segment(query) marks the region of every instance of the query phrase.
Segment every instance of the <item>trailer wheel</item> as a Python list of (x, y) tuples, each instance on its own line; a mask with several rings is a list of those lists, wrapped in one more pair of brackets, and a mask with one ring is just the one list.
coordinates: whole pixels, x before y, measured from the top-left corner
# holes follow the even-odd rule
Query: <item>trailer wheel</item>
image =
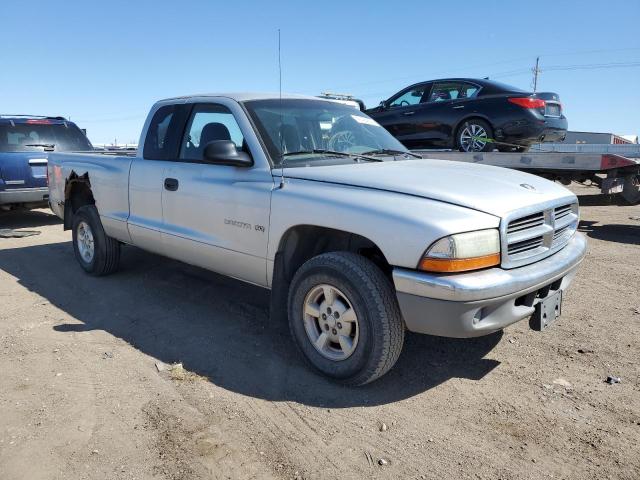
[(622, 194), (623, 198), (629, 203), (633, 205), (640, 203), (640, 175), (633, 174), (625, 177)]

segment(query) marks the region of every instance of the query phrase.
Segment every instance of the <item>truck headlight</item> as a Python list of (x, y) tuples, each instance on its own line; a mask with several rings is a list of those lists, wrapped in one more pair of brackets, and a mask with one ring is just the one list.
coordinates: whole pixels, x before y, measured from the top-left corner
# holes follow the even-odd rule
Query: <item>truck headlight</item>
[(438, 240), (429, 247), (418, 265), (419, 270), (434, 272), (460, 272), (486, 268), (500, 264), (500, 238), (498, 229), (488, 229), (451, 235)]

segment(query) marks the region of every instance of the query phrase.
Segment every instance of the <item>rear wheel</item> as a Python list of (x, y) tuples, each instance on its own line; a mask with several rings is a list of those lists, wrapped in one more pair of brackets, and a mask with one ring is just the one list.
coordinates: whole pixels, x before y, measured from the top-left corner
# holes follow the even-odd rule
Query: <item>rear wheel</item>
[(494, 150), (493, 135), (493, 130), (487, 122), (479, 119), (471, 119), (464, 122), (458, 129), (456, 136), (456, 144), (460, 151), (467, 152), (488, 152)]
[(87, 205), (78, 209), (73, 216), (72, 232), (74, 253), (79, 264), (87, 273), (97, 276), (109, 274), (117, 270), (120, 256), (120, 245), (118, 241), (106, 235), (96, 208), (92, 205)]
[(385, 374), (397, 361), (404, 341), (404, 325), (392, 285), (377, 266), (362, 256), (347, 252), (334, 252), (317, 256), (306, 262), (294, 276), (289, 293), (289, 324), (294, 341), (308, 362), (322, 373), (344, 384), (353, 385), (362, 385), (370, 382)]

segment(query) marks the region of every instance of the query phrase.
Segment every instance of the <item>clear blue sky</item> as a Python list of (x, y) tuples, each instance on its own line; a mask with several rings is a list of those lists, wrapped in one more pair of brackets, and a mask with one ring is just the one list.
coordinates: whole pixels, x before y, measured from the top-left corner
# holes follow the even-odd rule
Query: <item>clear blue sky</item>
[[(283, 90), (314, 95), (326, 90), (355, 94), (371, 106), (412, 82), (448, 76), (488, 76), (524, 88), (530, 88), (532, 67), (538, 54), (541, 58), (539, 89), (560, 93), (571, 129), (640, 134), (640, 1), (482, 1), (317, 1), (150, 1), (30, 0), (26, 3), (3, 1), (0, 10), (0, 28), (4, 45), (0, 50), (0, 113), (67, 115), (86, 129), (93, 143), (136, 141), (149, 106), (157, 99), (183, 94), (224, 91), (278, 91), (277, 28), (282, 32)], [(605, 64), (635, 62), (636, 66), (545, 71), (545, 67)]]

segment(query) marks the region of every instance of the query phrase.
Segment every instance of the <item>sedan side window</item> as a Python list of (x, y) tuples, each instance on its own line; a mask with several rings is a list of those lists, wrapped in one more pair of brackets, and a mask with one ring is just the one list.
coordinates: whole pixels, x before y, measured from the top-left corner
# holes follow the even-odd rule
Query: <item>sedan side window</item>
[(441, 82), (435, 84), (429, 98), (429, 102), (440, 102), (450, 100), (462, 99), (475, 97), (479, 90), (477, 86), (472, 84), (460, 82)]
[(182, 143), (180, 155), (180, 159), (185, 160), (194, 160), (199, 161), (203, 159), (204, 149), (206, 145), (210, 142), (218, 140), (229, 140), (233, 142), (238, 150), (243, 149), (244, 139), (239, 126), (232, 113), (227, 107), (217, 104), (201, 104), (194, 107), (191, 117), (188, 123)]
[(420, 86), (409, 90), (392, 100), (389, 106), (391, 108), (396, 108), (414, 105), (420, 103), (425, 91), (426, 86)]

